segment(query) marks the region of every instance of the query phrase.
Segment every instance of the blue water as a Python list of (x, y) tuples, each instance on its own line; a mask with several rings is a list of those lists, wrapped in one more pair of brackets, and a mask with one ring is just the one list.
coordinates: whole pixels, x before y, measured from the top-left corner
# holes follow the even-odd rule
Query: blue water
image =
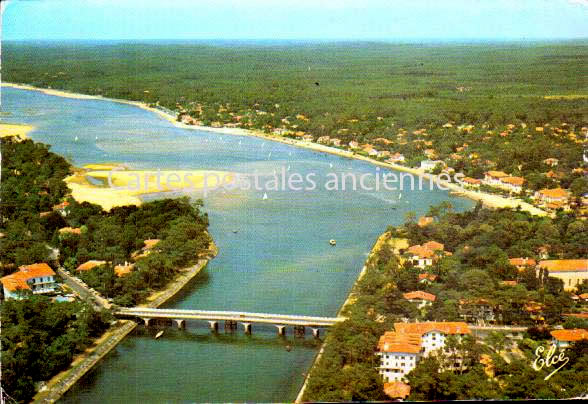
[[(53, 151), (67, 157), (75, 165), (105, 162), (120, 162), (137, 169), (211, 169), (247, 173), (270, 173), (290, 165), (290, 172), (316, 173), (317, 189), (309, 192), (269, 191), (267, 200), (262, 199), (263, 191), (216, 192), (203, 199), (210, 218), (210, 231), (220, 251), (190, 288), (172, 303), (173, 307), (218, 310), (232, 310), (327, 316), (335, 315), (355, 280), (372, 245), (387, 226), (402, 223), (407, 212), (426, 213), (430, 205), (449, 199), (457, 211), (473, 207), (472, 201), (452, 197), (442, 190), (404, 191), (400, 200), (398, 191), (326, 191), (323, 186), (328, 173), (381, 173), (387, 171), (364, 162), (323, 154), (253, 137), (235, 136), (178, 128), (154, 114), (133, 106), (101, 100), (76, 100), (46, 95), (39, 92), (2, 88), (2, 110), (12, 113), (3, 122), (28, 123), (37, 127), (30, 135), (33, 140), (51, 144)], [(308, 336), (305, 340), (279, 339), (271, 327), (254, 326), (252, 335), (210, 335), (204, 324), (189, 323), (186, 332), (167, 329), (163, 337), (155, 342), (152, 331), (141, 327), (66, 395), (65, 402), (275, 401), (289, 401), (294, 399), (319, 345)], [(337, 239), (337, 247), (328, 245), (328, 239)], [(283, 348), (287, 344), (294, 346), (290, 353)]]

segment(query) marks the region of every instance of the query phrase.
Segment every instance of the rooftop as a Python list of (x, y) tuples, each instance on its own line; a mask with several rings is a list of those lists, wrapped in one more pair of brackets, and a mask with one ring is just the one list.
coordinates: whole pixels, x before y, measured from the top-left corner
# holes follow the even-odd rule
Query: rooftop
[(408, 333), (421, 335), (433, 331), (439, 331), (448, 334), (470, 334), (471, 332), (468, 326), (465, 322), (421, 322), (419, 323), (395, 323), (395, 329), (400, 333)]
[(413, 299), (417, 299), (431, 301), (431, 302), (435, 301), (436, 297), (435, 295), (422, 291), (411, 291), (413, 292), (404, 293), (403, 296), (406, 299), (412, 300)]
[(544, 268), (551, 272), (588, 272), (588, 259), (566, 259), (562, 260), (543, 260), (539, 262), (539, 267)]
[(569, 342), (573, 341), (577, 341), (585, 339), (588, 339), (588, 330), (584, 329), (566, 329), (562, 330), (554, 330), (549, 333), (557, 340)]

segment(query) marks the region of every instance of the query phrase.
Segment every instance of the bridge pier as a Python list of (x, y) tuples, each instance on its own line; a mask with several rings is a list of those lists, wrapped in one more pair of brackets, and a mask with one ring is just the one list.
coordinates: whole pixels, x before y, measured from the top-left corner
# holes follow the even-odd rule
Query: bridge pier
[(211, 331), (215, 333), (218, 332), (218, 322), (216, 321), (208, 321), (208, 322), (210, 326)]
[(278, 331), (278, 335), (281, 336), (285, 336), (286, 334), (286, 326), (282, 325), (276, 325)]
[(244, 330), (245, 334), (251, 334), (251, 323), (242, 323), (243, 327), (244, 325)]
[(319, 338), (320, 336), (320, 329), (318, 328), (312, 328), (311, 327), (314, 338)]
[(178, 329), (184, 329), (185, 327), (185, 320), (181, 319), (175, 319), (172, 321), (175, 321)]
[(148, 327), (150, 323), (151, 319), (152, 318), (142, 318), (142, 319), (144, 322), (145, 327)]

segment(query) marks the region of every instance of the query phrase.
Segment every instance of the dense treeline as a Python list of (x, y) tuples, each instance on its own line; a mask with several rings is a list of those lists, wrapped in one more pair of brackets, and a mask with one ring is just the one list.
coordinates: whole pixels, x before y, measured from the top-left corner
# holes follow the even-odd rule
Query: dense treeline
[(29, 402), (37, 390), (34, 382), (49, 379), (60, 371), (67, 369), (75, 355), (84, 351), (92, 345), (93, 338), (100, 336), (108, 327), (112, 318), (108, 312), (97, 312), (89, 305), (77, 302), (52, 302), (49, 298), (42, 296), (33, 296), (26, 300), (10, 300), (3, 302), (1, 306), (2, 328), (2, 350), (1, 354), (2, 368), (2, 388), (12, 397), (20, 402)]
[(70, 166), (65, 159), (49, 151), (49, 146), (29, 140), (19, 142), (13, 137), (1, 138), (2, 164), (2, 186), (0, 190), (1, 205), (0, 212), (3, 220), (0, 224), (0, 232), (4, 234), (0, 241), (0, 270), (2, 274), (8, 273), (17, 266), (47, 260), (50, 253), (47, 247), (47, 241), (51, 239), (55, 225), (55, 220), (60, 220), (57, 213), (44, 217), (40, 217), (40, 212), (51, 211), (52, 206), (60, 202), (68, 190), (63, 180), (70, 172)]
[[(458, 124), (488, 124), (492, 127), (525, 120), (530, 126), (559, 121), (578, 127), (586, 124), (587, 98), (544, 99), (550, 95), (575, 95), (585, 93), (587, 85), (586, 78), (579, 74), (588, 58), (584, 41), (574, 42), (521, 44), (517, 43), (475, 44), (466, 45), (362, 43), (313, 43), (264, 45), (213, 43), (85, 43), (81, 42), (38, 44), (8, 42), (4, 44), (3, 78), (8, 81), (146, 102), (174, 109), (182, 107), (208, 124), (214, 121), (233, 121), (229, 114), (242, 115), (255, 127), (280, 126), (286, 117), (301, 130), (310, 132), (317, 136), (335, 134), (342, 129), (348, 132), (341, 136), (369, 137), (391, 129), (440, 126), (450, 120)], [(299, 114), (306, 116), (308, 120), (295, 118)], [(249, 113), (262, 110), (265, 114)]]
[[(69, 225), (81, 226), (81, 234), (60, 235), (57, 231), (54, 236), (55, 245), (59, 246), (61, 261), (66, 268), (74, 272), (77, 266), (89, 260), (105, 260), (107, 264), (91, 270), (77, 273), (83, 280), (106, 297), (113, 298), (115, 303), (127, 306), (136, 304), (144, 299), (152, 290), (161, 289), (177, 274), (179, 269), (184, 268), (196, 262), (200, 254), (206, 251), (211, 241), (207, 232), (208, 222), (207, 216), (199, 211), (202, 203), (191, 204), (188, 198), (158, 200), (144, 204), (139, 207), (131, 206), (114, 208), (109, 213), (97, 212), (93, 206), (87, 203), (79, 204), (70, 199), (70, 213), (66, 218)], [(132, 272), (122, 277), (115, 276), (114, 266), (135, 261), (133, 254), (143, 248), (146, 239), (159, 239), (155, 249), (150, 254), (136, 259), (135, 267)]]
[[(549, 244), (551, 257), (585, 257), (588, 226), (571, 215), (560, 214), (554, 219), (534, 217), (519, 211), (483, 209), (480, 205), (468, 212), (452, 214), (450, 204), (430, 207), (436, 222), (423, 228), (414, 224), (414, 215), (408, 215), (406, 224), (398, 228), (389, 228), (389, 239), (407, 238), (410, 245), (434, 240), (445, 244), (445, 250), (454, 253), (439, 260), (427, 271), (438, 276), (434, 283), (418, 283), (418, 274), (424, 272), (393, 252), (387, 242), (368, 261), (366, 274), (355, 286), (356, 301), (343, 313), (349, 319), (332, 328), (326, 340), (323, 354), (312, 371), (304, 399), (312, 401), (386, 400), (378, 370), (379, 360), (375, 354), (378, 339), (385, 331), (394, 329), (394, 322), (410, 319), (442, 321), (460, 321), (459, 300), (482, 298), (499, 307), (502, 323), (530, 326), (529, 331), (519, 348), (525, 357), (504, 355), (513, 350), (501, 334), (491, 334), (483, 345), (467, 339), (457, 346), (470, 366), (456, 373), (447, 371), (437, 372), (446, 358), (442, 355), (438, 358), (422, 360), (408, 377), (412, 390), (410, 398), (415, 400), (476, 399), (564, 398), (578, 396), (588, 377), (587, 343), (579, 343), (571, 349), (570, 363), (565, 372), (545, 382), (546, 371), (537, 372), (530, 367), (538, 344), (548, 345), (551, 338), (546, 329), (538, 328), (544, 321), (550, 324), (564, 324), (565, 328), (586, 327), (586, 322), (571, 318), (565, 321), (561, 313), (574, 311), (574, 303), (558, 279), (536, 276), (534, 269), (520, 273), (507, 262), (509, 257), (537, 257), (537, 248)], [(438, 297), (429, 309), (421, 310), (403, 298), (402, 293), (422, 289)], [(543, 305), (542, 320), (524, 309), (525, 304), (533, 301)], [(489, 377), (484, 364), (480, 363), (481, 355), (487, 355), (492, 361), (496, 378)], [(517, 286), (502, 285), (501, 280), (517, 280)], [(580, 293), (588, 289), (586, 284), (580, 286)]]

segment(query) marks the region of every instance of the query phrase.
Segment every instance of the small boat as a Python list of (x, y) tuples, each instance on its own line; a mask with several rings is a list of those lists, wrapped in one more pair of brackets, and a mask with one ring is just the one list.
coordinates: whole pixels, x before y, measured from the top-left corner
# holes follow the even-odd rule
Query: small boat
[(288, 164), (287, 171), (289, 171), (291, 166), (289, 165)]
[(232, 233), (238, 233), (238, 230), (236, 229), (232, 231), (234, 232)]
[(77, 135), (74, 140), (74, 141), (78, 141), (79, 140)]
[(286, 351), (290, 352), (292, 349), (293, 348), (289, 345), (288, 345), (285, 347)]
[(402, 193), (400, 193), (398, 199), (400, 200), (402, 197)]
[(336, 244), (336, 240), (332, 239), (329, 241), (329, 243), (331, 246), (335, 246)]
[(272, 152), (269, 152), (268, 157), (269, 159), (271, 156)]
[(157, 339), (161, 337), (164, 333), (164, 331), (162, 330), (160, 331), (155, 335), (155, 339)]
[(267, 193), (264, 193), (262, 200), (263, 198), (263, 200), (267, 200), (268, 198)]
[(333, 164), (331, 163), (329, 165), (331, 169), (333, 166)]

